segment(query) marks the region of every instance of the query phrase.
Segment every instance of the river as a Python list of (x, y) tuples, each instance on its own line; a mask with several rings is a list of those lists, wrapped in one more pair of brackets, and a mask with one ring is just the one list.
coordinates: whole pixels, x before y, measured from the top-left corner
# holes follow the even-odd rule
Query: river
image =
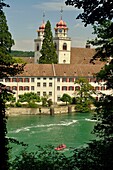
[[(92, 130), (94, 126), (95, 121), (91, 119), (92, 115), (90, 114), (84, 113), (77, 113), (70, 115), (66, 114), (61, 115), (49, 116), (43, 115), (45, 116), (35, 115), (30, 115), (14, 116), (10, 116), (8, 119), (7, 125), (8, 133), (8, 137), (14, 138), (18, 140), (27, 144), (28, 144), (30, 152), (31, 151), (36, 150), (36, 145), (40, 145), (43, 146), (51, 144), (52, 145), (56, 147), (58, 145), (62, 143), (66, 144), (67, 148), (74, 147), (79, 147), (84, 145), (90, 140), (96, 138), (91, 133)], [(12, 151), (15, 156), (22, 148), (23, 147), (16, 145), (14, 145)]]

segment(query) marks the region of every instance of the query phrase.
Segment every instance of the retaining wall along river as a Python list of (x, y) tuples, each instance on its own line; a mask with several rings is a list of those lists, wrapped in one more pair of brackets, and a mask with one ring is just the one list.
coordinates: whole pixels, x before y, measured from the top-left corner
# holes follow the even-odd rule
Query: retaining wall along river
[(59, 107), (50, 107), (52, 108), (41, 107), (41, 113), (39, 108), (9, 108), (6, 110), (6, 114), (9, 115), (37, 115), (41, 114), (44, 115), (55, 114), (59, 114), (68, 113), (75, 112), (75, 106), (59, 106), (61, 107), (57, 106)]

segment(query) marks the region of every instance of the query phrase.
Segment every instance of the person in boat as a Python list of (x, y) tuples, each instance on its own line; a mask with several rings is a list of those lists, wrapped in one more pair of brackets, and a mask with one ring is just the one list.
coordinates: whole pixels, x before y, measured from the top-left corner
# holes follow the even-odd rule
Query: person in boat
[(63, 148), (67, 146), (63, 144), (62, 144), (61, 144), (57, 147), (59, 148)]

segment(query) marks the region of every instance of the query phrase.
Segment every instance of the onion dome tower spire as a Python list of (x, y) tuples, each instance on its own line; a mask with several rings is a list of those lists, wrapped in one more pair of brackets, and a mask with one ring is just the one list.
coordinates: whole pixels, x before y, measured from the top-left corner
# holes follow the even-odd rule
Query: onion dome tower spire
[(39, 26), (39, 29), (37, 31), (38, 35), (37, 39), (34, 40), (35, 44), (35, 63), (38, 63), (40, 56), (41, 56), (40, 51), (42, 47), (44, 36), (45, 24), (46, 26), (45, 21), (45, 14), (43, 11), (43, 20), (41, 26)]
[(62, 18), (63, 9), (61, 6), (60, 14), (61, 12), (61, 17), (59, 22), (57, 23), (55, 29), (54, 27), (55, 31), (55, 37), (67, 37), (68, 32), (68, 28), (66, 24), (66, 22), (64, 22)]
[(45, 26), (45, 19), (44, 21), (45, 17), (45, 13), (43, 11), (43, 21), (41, 25), (37, 31), (38, 33), (38, 37), (43, 38), (44, 34)]
[(68, 37), (68, 28), (66, 22), (63, 21), (62, 16), (63, 10), (61, 6), (60, 14), (61, 12), (61, 17), (59, 22), (57, 24), (56, 22), (55, 32), (54, 42), (56, 50), (58, 57), (58, 63), (61, 64), (70, 64), (71, 47), (71, 38)]

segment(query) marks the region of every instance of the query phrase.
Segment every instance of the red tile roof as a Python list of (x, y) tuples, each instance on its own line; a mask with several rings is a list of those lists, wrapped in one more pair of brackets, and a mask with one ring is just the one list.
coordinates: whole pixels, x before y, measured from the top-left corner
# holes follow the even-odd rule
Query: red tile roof
[(33, 77), (49, 77), (58, 76), (56, 77), (65, 76), (70, 76), (68, 77), (75, 76), (92, 76), (96, 73), (99, 72), (99, 71), (102, 67), (102, 65), (98, 65), (84, 64), (85, 65), (81, 64), (54, 64), (56, 65), (48, 64), (26, 64), (25, 68), (23, 73), (18, 76)]
[(72, 46), (71, 51), (71, 64), (54, 64), (54, 68), (52, 64), (37, 64), (29, 63), (31, 64), (26, 64), (24, 71), (20, 76), (28, 76), (41, 77), (48, 76), (46, 77), (55, 76), (91, 76), (98, 72), (103, 67), (104, 63), (100, 61), (99, 60), (95, 62), (95, 65), (89, 62), (95, 53), (96, 52), (95, 49), (87, 48), (73, 48)]

